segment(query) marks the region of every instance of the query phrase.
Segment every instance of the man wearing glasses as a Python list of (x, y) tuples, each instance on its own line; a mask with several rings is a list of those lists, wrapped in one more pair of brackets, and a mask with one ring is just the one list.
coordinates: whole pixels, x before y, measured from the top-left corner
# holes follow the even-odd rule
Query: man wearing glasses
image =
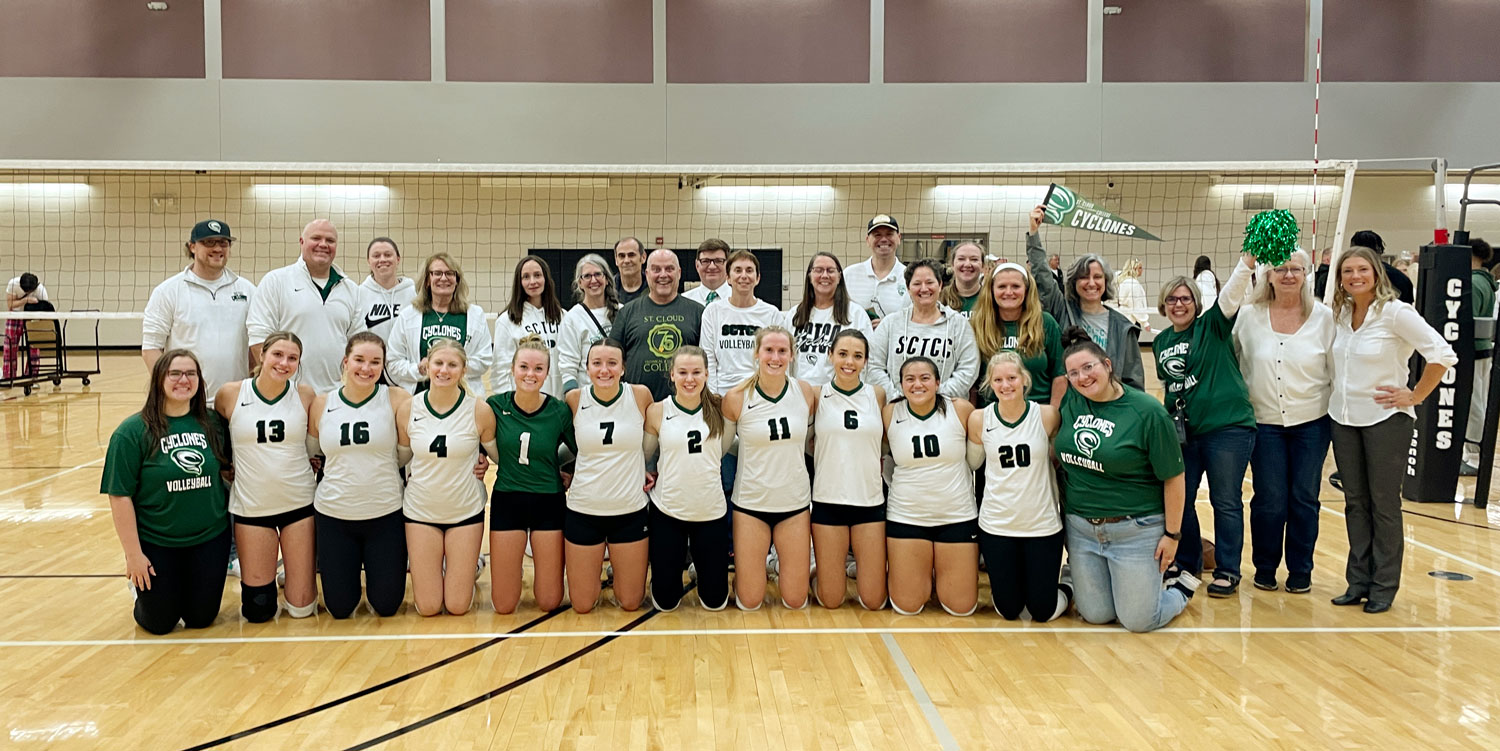
[(250, 360), (246, 323), (255, 285), (231, 271), (228, 266), (231, 247), (235, 240), (227, 223), (210, 219), (195, 224), (185, 247), (190, 263), (184, 270), (158, 285), (151, 294), (145, 309), (142, 330), (142, 356), (149, 373), (165, 350), (183, 348), (193, 351), (201, 363), (203, 380), (210, 408), (220, 385), (248, 377)]
[(719, 299), (727, 298), (730, 294), (726, 264), (730, 247), (724, 240), (711, 238), (702, 242), (698, 247), (695, 258), (695, 265), (701, 285), (683, 293), (683, 297), (706, 307)]

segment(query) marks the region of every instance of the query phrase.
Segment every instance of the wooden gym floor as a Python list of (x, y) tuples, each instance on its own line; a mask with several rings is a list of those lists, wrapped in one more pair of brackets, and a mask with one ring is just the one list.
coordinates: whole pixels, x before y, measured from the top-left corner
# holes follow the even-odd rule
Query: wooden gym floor
[[(327, 617), (253, 625), (239, 621), (237, 580), (228, 578), (221, 617), (210, 629), (155, 638), (135, 629), (106, 498), (97, 494), (102, 457), (112, 428), (142, 404), (144, 370), (137, 356), (117, 354), (88, 390), (75, 381), (23, 398), (19, 389), (0, 392), (0, 719), (0, 746), (19, 748), (194, 748), (695, 749), (1272, 748), (1496, 748), (1500, 742), (1500, 512), (1448, 504), (1405, 505), (1407, 547), (1402, 590), (1391, 613), (1374, 617), (1327, 602), (1340, 591), (1346, 545), (1339, 492), (1327, 486), (1313, 593), (1260, 592), (1248, 584), (1226, 601), (1199, 596), (1168, 630), (1140, 636), (1067, 618), (1051, 624), (1006, 623), (990, 610), (956, 619), (933, 607), (917, 618), (857, 609), (709, 613), (690, 606), (666, 615), (602, 607), (592, 615), (491, 612), (485, 590), (476, 615), (423, 619), (409, 611), (385, 621), (367, 614), (339, 623)], [(1428, 572), (1456, 572), (1472, 580), (1437, 579)], [(1211, 528), (1206, 500), (1197, 507)]]

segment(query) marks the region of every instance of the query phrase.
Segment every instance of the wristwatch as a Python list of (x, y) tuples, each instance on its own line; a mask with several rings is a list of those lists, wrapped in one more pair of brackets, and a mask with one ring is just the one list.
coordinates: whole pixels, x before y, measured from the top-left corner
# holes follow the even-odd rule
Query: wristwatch
[(1163, 534), (1164, 537), (1171, 539), (1175, 541), (1181, 541), (1182, 536), (1181, 532), (1172, 532), (1164, 531)]

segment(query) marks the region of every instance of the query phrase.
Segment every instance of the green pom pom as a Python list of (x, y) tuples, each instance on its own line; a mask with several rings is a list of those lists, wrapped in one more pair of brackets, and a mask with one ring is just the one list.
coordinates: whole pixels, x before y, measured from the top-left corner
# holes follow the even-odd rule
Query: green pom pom
[(1292, 213), (1287, 210), (1270, 210), (1257, 213), (1246, 227), (1243, 251), (1252, 254), (1259, 263), (1275, 267), (1285, 264), (1297, 247), (1300, 231)]

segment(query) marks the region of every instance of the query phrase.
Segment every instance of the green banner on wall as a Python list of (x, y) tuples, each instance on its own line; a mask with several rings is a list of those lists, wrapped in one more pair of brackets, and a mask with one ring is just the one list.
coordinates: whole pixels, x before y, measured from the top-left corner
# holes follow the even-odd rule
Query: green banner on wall
[(1066, 187), (1052, 183), (1043, 202), (1044, 210), (1044, 223), (1130, 238), (1160, 241), (1157, 237), (1103, 208), (1093, 201), (1078, 195)]

